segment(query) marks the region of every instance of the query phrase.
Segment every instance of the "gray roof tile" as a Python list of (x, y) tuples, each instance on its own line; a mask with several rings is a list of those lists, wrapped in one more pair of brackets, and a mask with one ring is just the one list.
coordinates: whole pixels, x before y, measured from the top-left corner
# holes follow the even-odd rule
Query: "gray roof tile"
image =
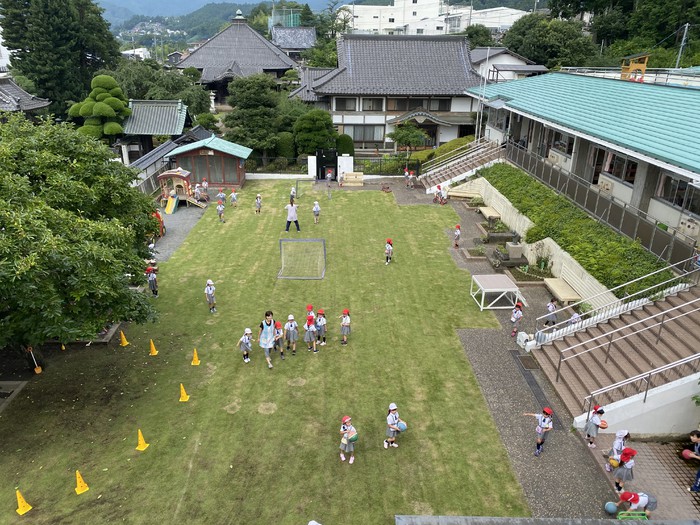
[(271, 70), (283, 71), (295, 67), (296, 63), (281, 50), (266, 39), (242, 20), (233, 20), (233, 24), (223, 30), (193, 52), (176, 65), (180, 69), (192, 67), (202, 70), (201, 82), (205, 83), (228, 78), (234, 78), (238, 76), (246, 76)]
[(479, 85), (480, 77), (472, 68), (468, 42), (465, 36), (421, 35), (401, 36), (383, 35), (347, 34), (338, 39), (338, 69), (314, 83), (314, 91), (318, 94), (344, 94), (411, 95), (462, 95), (465, 89)]
[(515, 53), (504, 47), (477, 47), (471, 50), (471, 56), (472, 64), (478, 64), (484, 61), (487, 57), (491, 58), (505, 53), (526, 63), (527, 64), (534, 64), (534, 62), (516, 53)]
[(28, 93), (21, 88), (10, 78), (0, 78), (0, 110), (7, 111), (29, 111), (42, 108), (49, 106), (51, 102), (49, 100), (37, 97)]
[(289, 98), (297, 97), (306, 102), (314, 102), (320, 99), (319, 98), (312, 88), (314, 83), (326, 75), (334, 71), (334, 68), (326, 68), (302, 67), (300, 71), (300, 86), (294, 90), (289, 94)]
[(187, 106), (179, 100), (129, 100), (129, 106), (132, 110), (132, 115), (125, 119), (124, 126), (124, 135), (178, 135), (182, 134), (187, 115)]
[(278, 47), (285, 50), (300, 50), (312, 48), (316, 42), (316, 32), (315, 28), (307, 27), (284, 27), (274, 26), (271, 31), (272, 43)]

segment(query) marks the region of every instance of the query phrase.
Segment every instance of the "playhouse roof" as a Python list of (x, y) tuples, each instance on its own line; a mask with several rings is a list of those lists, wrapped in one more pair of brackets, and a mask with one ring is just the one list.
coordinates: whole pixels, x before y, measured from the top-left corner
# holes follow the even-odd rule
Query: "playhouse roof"
[(190, 151), (198, 149), (206, 148), (218, 151), (244, 159), (249, 157), (253, 150), (235, 143), (216, 137), (212, 137), (193, 143), (184, 145), (171, 151), (167, 156), (172, 157)]

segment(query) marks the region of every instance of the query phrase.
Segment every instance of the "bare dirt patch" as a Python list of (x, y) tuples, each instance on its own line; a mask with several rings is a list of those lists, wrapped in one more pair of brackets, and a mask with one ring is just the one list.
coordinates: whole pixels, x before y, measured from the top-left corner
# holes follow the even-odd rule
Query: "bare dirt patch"
[(262, 403), (258, 405), (258, 412), (265, 415), (269, 415), (275, 413), (277, 410), (277, 405), (274, 403)]
[(224, 408), (225, 411), (230, 414), (234, 414), (238, 411), (240, 410), (242, 401), (240, 400), (242, 399), (237, 398), (232, 401), (227, 405)]
[(304, 386), (306, 382), (307, 381), (303, 378), (299, 377), (297, 378), (293, 378), (287, 381), (288, 385), (296, 387)]

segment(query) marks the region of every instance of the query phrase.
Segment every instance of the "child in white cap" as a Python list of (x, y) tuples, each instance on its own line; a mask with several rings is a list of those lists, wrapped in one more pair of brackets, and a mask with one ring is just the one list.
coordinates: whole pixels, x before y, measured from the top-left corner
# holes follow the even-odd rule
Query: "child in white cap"
[(397, 434), (400, 432), (398, 425), (402, 421), (399, 416), (397, 405), (394, 403), (390, 403), (387, 418), (386, 417), (387, 425), (386, 433), (387, 439), (384, 440), (384, 448), (388, 449), (389, 447), (398, 448), (398, 444), (395, 442)]
[(209, 279), (206, 284), (204, 291), (208, 304), (211, 313), (216, 313), (216, 309), (215, 288), (213, 281)]
[(252, 330), (249, 328), (245, 328), (243, 336), (238, 340), (237, 347), (242, 351), (243, 355), (243, 359), (244, 363), (250, 363), (249, 353), (252, 349), (252, 343), (254, 340), (252, 337)]
[(295, 322), (294, 317), (291, 313), (288, 317), (288, 321), (284, 327), (284, 337), (287, 343), (287, 351), (289, 351), (291, 344), (292, 352), (292, 356), (296, 355), (296, 343), (298, 339), (298, 325), (296, 321)]
[(314, 224), (318, 224), (319, 222), (320, 213), (321, 209), (319, 205), (318, 201), (314, 201), (314, 205), (312, 209), (312, 210), (314, 217)]
[(261, 212), (262, 201), (261, 194), (257, 194), (255, 202), (255, 212), (256, 214), (260, 214)]

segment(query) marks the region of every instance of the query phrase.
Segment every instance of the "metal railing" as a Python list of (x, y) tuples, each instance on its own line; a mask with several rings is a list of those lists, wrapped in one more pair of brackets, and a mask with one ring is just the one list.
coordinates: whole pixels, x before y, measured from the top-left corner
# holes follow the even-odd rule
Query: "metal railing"
[(565, 307), (573, 311), (584, 303), (588, 303), (606, 294), (622, 291), (656, 275), (674, 270), (681, 273), (660, 283), (656, 283), (641, 290), (630, 294), (624, 292), (622, 297), (580, 315), (578, 319), (572, 323), (570, 318), (538, 331), (538, 327), (542, 324), (549, 314), (544, 314), (537, 318), (532, 332), (538, 345), (546, 344), (570, 334), (584, 329), (648, 304), (654, 300), (658, 300), (677, 293), (697, 284), (700, 279), (700, 266), (698, 266), (698, 256), (696, 255), (667, 267), (650, 273), (608, 290), (599, 293)]
[(546, 160), (540, 156), (511, 141), (507, 143), (505, 156), (507, 160), (539, 180), (596, 219), (610, 226), (613, 230), (634, 240), (638, 240), (645, 249), (671, 263), (681, 261), (693, 255), (696, 244), (696, 240), (674, 229), (669, 228), (645, 213), (610, 195), (606, 195), (588, 181)]
[[(624, 392), (625, 387), (629, 387), (632, 385), (644, 385), (644, 397), (642, 402), (646, 402), (649, 389), (653, 387), (653, 379), (663, 373), (685, 366), (690, 366), (693, 371), (697, 373), (700, 363), (700, 353), (698, 353), (665, 365), (605, 387), (592, 391), (583, 400), (582, 408), (590, 418), (590, 413), (594, 404), (598, 404), (598, 400), (604, 395), (608, 396), (607, 403), (613, 402), (610, 393), (616, 391), (620, 392), (619, 400), (627, 398), (631, 395)], [(636, 388), (634, 394), (641, 393), (641, 388)]]
[[(646, 68), (643, 78), (643, 83), (648, 84), (675, 85), (695, 87), (700, 87), (700, 73), (679, 69)], [(617, 79), (621, 78), (621, 68), (592, 67), (561, 67), (562, 72), (602, 78)]]
[(423, 184), (429, 188), (438, 184), (466, 178), (465, 174), (480, 167), (493, 160), (503, 157), (503, 150), (492, 142), (478, 148), (443, 166), (435, 169), (422, 180)]
[(479, 149), (488, 142), (484, 137), (478, 139), (430, 160), (424, 163), (422, 167), (423, 176), (428, 176), (433, 171), (449, 164), (454, 161), (466, 156), (473, 150)]
[[(561, 366), (563, 362), (578, 358), (600, 348), (606, 347), (605, 363), (607, 363), (613, 343), (620, 341), (658, 327), (655, 345), (658, 344), (661, 337), (661, 333), (665, 323), (676, 320), (696, 312), (700, 311), (700, 298), (697, 298), (656, 314), (601, 335), (588, 340), (568, 347), (560, 351), (559, 360), (557, 368), (556, 382), (560, 380)], [(667, 318), (668, 315), (682, 308), (696, 306), (689, 311), (683, 312), (675, 316)], [(593, 348), (592, 346), (567, 357), (563, 357), (565, 353), (580, 349), (589, 344), (594, 344)], [(648, 326), (643, 325), (649, 321), (656, 320), (659, 317), (660, 321)], [(632, 330), (632, 332), (616, 337), (616, 336), (627, 330)], [(640, 329), (636, 329), (639, 325), (644, 326)], [(595, 344), (598, 341), (602, 341), (601, 343)]]

